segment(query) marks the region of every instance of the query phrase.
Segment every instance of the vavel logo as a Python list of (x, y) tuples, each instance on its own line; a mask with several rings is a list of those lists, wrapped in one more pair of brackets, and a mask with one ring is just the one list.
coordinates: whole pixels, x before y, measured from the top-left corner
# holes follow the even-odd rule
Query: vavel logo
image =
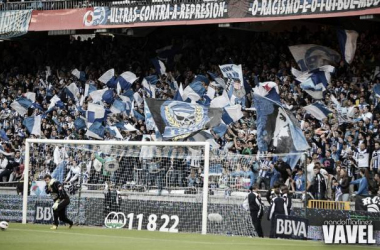
[(325, 244), (329, 244), (376, 244), (376, 240), (374, 238), (374, 233), (373, 226), (371, 221), (359, 221), (348, 219), (347, 220), (331, 221), (325, 221), (323, 226), (322, 226)]

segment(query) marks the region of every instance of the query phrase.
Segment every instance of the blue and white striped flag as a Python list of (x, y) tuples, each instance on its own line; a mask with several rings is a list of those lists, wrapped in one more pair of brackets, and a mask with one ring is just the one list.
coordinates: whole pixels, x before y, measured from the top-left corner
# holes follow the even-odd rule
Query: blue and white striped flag
[(64, 107), (64, 103), (61, 100), (57, 95), (54, 95), (52, 99), (51, 97), (50, 103), (48, 107), (47, 113), (48, 112), (49, 112), (56, 106), (60, 107), (60, 108)]
[(159, 75), (163, 75), (166, 74), (166, 68), (163, 62), (157, 59), (158, 58), (155, 58), (151, 59), (152, 64), (153, 64), (157, 74)]
[(113, 136), (116, 138), (120, 139), (124, 139), (123, 138), (119, 130), (116, 126), (108, 126), (106, 127), (106, 131), (107, 131)]
[(32, 92), (28, 92), (22, 95), (24, 96), (24, 97), (30, 100), (34, 103), (36, 100), (36, 93)]
[(76, 77), (81, 81), (84, 81), (82, 82), (86, 81), (86, 75), (84, 71), (79, 71), (78, 69), (74, 69), (71, 73)]
[(327, 118), (328, 115), (332, 113), (326, 106), (319, 103), (313, 103), (313, 104), (306, 106), (303, 108), (307, 111), (317, 119), (319, 120), (323, 120), (323, 119)]
[(85, 88), (84, 97), (86, 97), (91, 93), (97, 90), (96, 86), (93, 84), (85, 84)]
[(116, 83), (117, 81), (117, 83), (116, 87), (118, 95), (121, 91), (122, 90), (126, 90), (130, 89), (133, 83), (138, 79), (136, 75), (133, 73), (128, 71), (123, 73), (117, 78)]
[(23, 124), (31, 135), (36, 135), (40, 136), (41, 134), (41, 116), (31, 116), (33, 117), (28, 117), (24, 119)]
[(66, 93), (70, 99), (74, 100), (76, 102), (78, 101), (78, 97), (80, 92), (79, 89), (75, 83), (71, 83), (68, 87), (65, 88)]
[(101, 140), (104, 138), (105, 128), (100, 122), (94, 122), (89, 128), (86, 133), (86, 136)]
[(91, 103), (90, 104), (89, 102), (88, 107), (86, 114), (87, 122), (87, 127), (90, 127), (93, 123), (98, 122), (103, 122), (105, 119), (107, 114), (106, 111), (103, 106)]
[(111, 82), (113, 82), (112, 80), (114, 79), (114, 75), (115, 75), (114, 69), (110, 69), (104, 73), (98, 80), (103, 83), (108, 85), (109, 84), (111, 83), (112, 84)]
[(34, 103), (30, 100), (26, 98), (22, 97), (19, 98), (12, 102), (11, 107), (15, 110), (22, 116), (23, 116), (28, 112), (28, 108), (30, 108), (33, 104)]
[[(103, 89), (91, 92), (89, 95), (93, 101), (93, 103), (98, 103), (102, 101), (106, 101), (108, 104), (108, 102), (112, 102), (113, 92), (113, 90), (111, 89), (106, 88), (104, 89)], [(112, 92), (112, 96), (111, 94)]]
[(198, 81), (199, 82), (194, 82), (187, 86), (184, 91), (182, 97), (183, 100), (188, 102), (192, 101), (195, 102), (201, 99), (206, 92), (206, 88), (203, 86), (202, 82)]
[(323, 99), (323, 90), (324, 92), (331, 81), (331, 74), (334, 73), (335, 69), (332, 65), (326, 65), (311, 71), (306, 72), (302, 72), (292, 68), (292, 73), (296, 78), (297, 81), (301, 83), (300, 86), (301, 88), (315, 99)]
[(126, 103), (121, 100), (117, 99), (115, 99), (110, 109), (111, 112), (115, 114), (122, 113), (126, 111), (127, 110)]
[(351, 30), (346, 30), (338, 29), (337, 31), (339, 44), (340, 46), (341, 52), (345, 60), (348, 64), (351, 64), (354, 58), (355, 53), (357, 45), (357, 39), (359, 35), (357, 31)]
[(157, 76), (153, 75), (152, 75), (144, 78), (142, 82), (142, 86), (146, 92), (149, 98), (155, 98), (156, 86), (156, 82), (157, 84), (158, 80)]
[(241, 105), (236, 105), (232, 106), (224, 107), (222, 117), (223, 122), (227, 125), (237, 121), (243, 117), (243, 114), (241, 110)]

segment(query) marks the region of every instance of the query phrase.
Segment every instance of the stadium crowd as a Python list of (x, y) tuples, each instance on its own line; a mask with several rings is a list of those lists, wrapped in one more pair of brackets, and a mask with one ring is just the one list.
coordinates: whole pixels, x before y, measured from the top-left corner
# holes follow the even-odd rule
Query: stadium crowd
[[(83, 96), (86, 83), (92, 82), (100, 90), (106, 85), (97, 80), (107, 69), (114, 68), (117, 75), (129, 70), (140, 78), (131, 86), (142, 97), (147, 96), (141, 84), (144, 77), (156, 73), (150, 59), (157, 56), (156, 50), (172, 44), (172, 53), (165, 55), (166, 75), (161, 75), (156, 86), (156, 99), (172, 99), (178, 90), (171, 83), (183, 84), (183, 89), (190, 84), (198, 74), (209, 78), (208, 88), (215, 88), (219, 96), (223, 90), (217, 88), (208, 72), (214, 72), (221, 77), (218, 65), (232, 62), (243, 65), (243, 76), (252, 89), (260, 82), (273, 81), (278, 85), (282, 104), (292, 112), (299, 122), (310, 147), (307, 158), (303, 157), (293, 169), (279, 157), (271, 157), (270, 152), (264, 157), (256, 158), (257, 150), (256, 114), (252, 104), (252, 95), (247, 88), (241, 89), (241, 95), (246, 97), (243, 118), (229, 126), (224, 136), (211, 131), (217, 145), (214, 149), (224, 153), (225, 157), (212, 161), (211, 166), (219, 166), (214, 172), (219, 174), (213, 185), (220, 188), (233, 189), (248, 188), (257, 182), (261, 189), (269, 189), (281, 182), (285, 183), (292, 192), (308, 189), (315, 198), (348, 201), (352, 195), (379, 195), (380, 180), (379, 176), (380, 152), (380, 102), (373, 90), (374, 86), (380, 83), (380, 78), (376, 69), (380, 61), (380, 38), (378, 32), (366, 32), (359, 35), (354, 62), (350, 66), (342, 62), (336, 66), (335, 74), (321, 102), (334, 112), (321, 122), (301, 108), (313, 102), (312, 97), (302, 90), (291, 74), (291, 68), (297, 65), (288, 49), (288, 45), (303, 44), (320, 44), (339, 51), (335, 30), (326, 28), (311, 32), (304, 27), (281, 33), (248, 33), (232, 31), (224, 32), (214, 29), (199, 30), (195, 33), (173, 35), (169, 31), (155, 32), (143, 38), (114, 37), (97, 35), (94, 39), (83, 40), (64, 37), (51, 37), (42, 39), (35, 43), (20, 41), (0, 43), (0, 88), (1, 95), (0, 122), (2, 147), (0, 157), (0, 182), (22, 179), (26, 138), (69, 139), (88, 140), (85, 129), (76, 130), (74, 121), (84, 113), (90, 100), (88, 96), (81, 107), (63, 90), (74, 81)], [(31, 162), (33, 179), (38, 180), (46, 173), (53, 173), (64, 160), (67, 166), (63, 170), (66, 182), (77, 181), (81, 173), (80, 162), (86, 162), (85, 183), (103, 183), (108, 180), (120, 186), (134, 179), (134, 167), (145, 164), (138, 153), (134, 154), (129, 152), (114, 154), (119, 161), (125, 160), (125, 168), (119, 168), (118, 180), (101, 170), (106, 157), (95, 150), (78, 153), (78, 149), (68, 148), (64, 153), (60, 148), (57, 162), (55, 146), (33, 145)], [(144, 116), (144, 104), (135, 102), (135, 115), (109, 114), (107, 120), (108, 125), (121, 121), (132, 125), (136, 130), (120, 130), (123, 139), (116, 138), (112, 132), (106, 131), (103, 140), (141, 141), (146, 134), (154, 135), (154, 131), (147, 131)], [(182, 161), (174, 163), (170, 159), (163, 165), (175, 171), (169, 179), (177, 186), (200, 186), (202, 170), (196, 171), (187, 150), (181, 153), (188, 155)], [(28, 92), (36, 93), (36, 102), (39, 107), (33, 106), (24, 117), (11, 108), (11, 103)], [(30, 134), (22, 123), (26, 116), (43, 115), (40, 135)], [(47, 113), (49, 104), (54, 95), (58, 96), (65, 105)], [(76, 68), (85, 73), (86, 81), (81, 81), (70, 73)], [(166, 185), (163, 176), (155, 174), (153, 179), (158, 179), (158, 186)], [(331, 101), (333, 95), (340, 105)], [(95, 164), (95, 158), (102, 164)], [(344, 109), (350, 111), (342, 115)], [(232, 164), (231, 157), (237, 160)]]

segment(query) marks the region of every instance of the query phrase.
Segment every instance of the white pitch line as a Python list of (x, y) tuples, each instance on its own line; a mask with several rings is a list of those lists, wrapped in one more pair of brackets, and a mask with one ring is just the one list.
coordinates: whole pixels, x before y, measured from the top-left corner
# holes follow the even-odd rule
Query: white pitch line
[[(54, 231), (47, 231), (27, 229), (9, 229), (7, 230), (18, 231), (32, 232), (34, 233), (38, 232), (39, 233), (45, 233), (58, 234), (73, 235), (82, 236), (99, 237), (112, 238), (125, 239), (143, 241), (153, 241), (158, 242), (156, 241), (167, 242), (174, 242), (192, 244), (216, 245), (232, 245), (261, 246), (290, 246), (317, 247), (321, 247), (322, 244), (315, 245), (311, 244), (298, 244), (301, 242), (296, 240), (297, 244), (284, 244), (285, 240), (281, 240), (282, 243), (278, 243), (276, 244), (268, 242), (265, 244), (261, 244), (257, 241), (250, 243), (228, 242), (220, 242), (222, 243), (214, 242), (191, 241), (185, 240), (175, 240), (151, 238), (136, 237), (126, 236), (106, 235), (94, 234), (90, 234), (70, 232)], [(319, 243), (317, 242), (307, 241), (310, 243)], [(258, 237), (254, 239), (259, 239)]]

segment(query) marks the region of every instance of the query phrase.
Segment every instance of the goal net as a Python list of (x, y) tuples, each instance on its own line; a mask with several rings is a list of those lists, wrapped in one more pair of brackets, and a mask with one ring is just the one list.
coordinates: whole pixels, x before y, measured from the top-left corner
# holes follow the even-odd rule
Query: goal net
[(46, 140), (28, 139), (26, 144), (25, 177), (23, 200), (23, 222), (51, 223), (53, 201), (44, 191), (44, 175), (49, 174), (55, 179), (63, 183), (71, 201), (67, 211), (69, 217), (76, 224), (128, 229), (170, 232), (186, 232), (252, 236), (256, 235), (249, 213), (242, 207), (243, 201), (247, 195), (249, 186), (259, 181), (262, 189), (269, 188), (269, 181), (263, 177), (258, 180), (258, 168), (261, 161), (256, 155), (238, 155), (218, 150), (210, 150), (207, 142), (152, 142), (147, 140), (141, 142)]

